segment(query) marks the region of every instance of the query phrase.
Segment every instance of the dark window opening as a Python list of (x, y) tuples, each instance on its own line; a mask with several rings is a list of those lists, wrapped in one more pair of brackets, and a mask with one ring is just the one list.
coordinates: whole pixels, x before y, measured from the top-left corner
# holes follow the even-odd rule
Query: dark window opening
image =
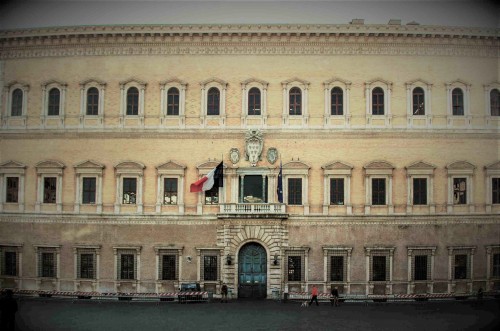
[(15, 252), (6, 251), (5, 253), (4, 251), (4, 263), (3, 270), (2, 274), (6, 276), (17, 276), (17, 253)]
[(467, 264), (468, 256), (464, 254), (460, 254), (455, 256), (455, 257), (454, 279), (467, 279)]
[(178, 89), (173, 87), (168, 90), (167, 95), (167, 115), (172, 116), (180, 115), (179, 114), (179, 102), (180, 94)]
[(344, 257), (342, 256), (331, 256), (330, 259), (330, 269), (331, 267), (330, 274), (330, 281), (343, 281), (344, 271)]
[(130, 87), (127, 91), (127, 98), (126, 115), (138, 115), (139, 109), (139, 90), (135, 87)]
[(382, 88), (378, 87), (377, 87), (372, 90), (372, 115), (384, 115), (384, 92)]
[(333, 205), (344, 205), (344, 179), (342, 178), (331, 178), (330, 181), (330, 204)]
[(121, 254), (120, 258), (121, 266), (120, 275), (120, 279), (126, 279), (131, 280), (135, 279), (135, 266), (134, 255), (132, 254)]
[(385, 205), (386, 203), (386, 190), (385, 179), (383, 178), (373, 178), (372, 181), (372, 205)]
[(302, 273), (301, 256), (288, 256), (288, 268), (287, 272), (288, 276), (288, 281), (301, 281), (302, 279)]
[(12, 92), (11, 109), (11, 116), (21, 116), (22, 114), (23, 100), (23, 91), (20, 89), (16, 89)]
[(217, 256), (203, 256), (203, 260), (204, 264), (203, 266), (204, 276), (204, 280), (207, 281), (216, 281), (217, 279), (217, 267), (218, 269), (217, 262)]
[(164, 178), (164, 196), (163, 203), (166, 204), (170, 204), (174, 205), (177, 204), (178, 200), (178, 182), (177, 178)]
[(215, 185), (209, 190), (205, 191), (205, 204), (210, 205), (218, 204), (219, 202), (219, 187)]
[(48, 116), (58, 116), (60, 112), (60, 93), (59, 89), (55, 88), (53, 88), (49, 91), (48, 98)]
[(500, 91), (497, 89), (493, 89), (490, 93), (490, 104), (491, 116), (500, 116)]
[(57, 178), (55, 177), (45, 177), (44, 180), (44, 190), (43, 203), (56, 203), (57, 182)]
[(500, 278), (500, 253), (495, 253), (497, 254), (493, 254), (492, 259), (492, 277), (496, 278)]
[(82, 180), (82, 203), (85, 204), (95, 204), (96, 202), (96, 178), (94, 177), (84, 177)]
[(492, 178), (492, 203), (495, 204), (499, 204), (500, 202), (500, 178)]
[(242, 177), (242, 180), (240, 176), (240, 203), (267, 203), (267, 186), (268, 180), (267, 176), (257, 175), (246, 175)]
[(421, 87), (416, 87), (413, 91), (413, 115), (425, 115), (425, 96), (424, 91)]
[(137, 188), (137, 179), (135, 178), (123, 178), (123, 204), (136, 204)]
[(81, 254), (80, 257), (80, 278), (85, 279), (94, 279), (95, 277), (94, 258), (94, 254)]
[(261, 115), (261, 93), (259, 89), (255, 87), (254, 87), (249, 90), (248, 95), (248, 115)]
[(386, 281), (386, 269), (387, 271), (386, 264), (386, 256), (373, 256), (372, 259), (373, 267), (373, 271), (372, 280), (375, 281)]
[(334, 87), (331, 91), (331, 115), (343, 115), (343, 92), (341, 88), (339, 87)]
[(453, 178), (453, 184), (454, 204), (458, 205), (467, 203), (466, 190), (466, 178)]
[(464, 115), (464, 100), (463, 91), (459, 88), (455, 88), (452, 92), (452, 114), (455, 116), (460, 116)]
[(208, 90), (207, 99), (207, 115), (220, 115), (220, 92), (217, 88), (213, 87)]
[(52, 278), (55, 277), (55, 255), (56, 254), (52, 253), (43, 252), (42, 254), (41, 252), (41, 266), (42, 264), (41, 273), (41, 277), (48, 277)]
[(302, 179), (300, 178), (289, 178), (288, 181), (288, 204), (291, 205), (302, 205)]
[(428, 280), (428, 256), (426, 255), (418, 255), (414, 256), (414, 280)]
[(7, 177), (6, 184), (7, 191), (6, 194), (6, 202), (9, 203), (18, 203), (19, 185), (19, 177)]
[(92, 87), (88, 89), (87, 94), (87, 104), (86, 115), (93, 116), (98, 115), (99, 111), (99, 92), (97, 88), (93, 87)]
[(416, 205), (426, 205), (427, 203), (427, 179), (425, 178), (414, 178), (413, 181), (413, 204)]
[(302, 102), (301, 101), (301, 90), (297, 87), (293, 87), (289, 92), (289, 115), (302, 115), (302, 111), (301, 106)]
[(176, 280), (176, 256), (174, 255), (162, 255), (162, 269), (161, 273), (162, 277), (161, 279), (164, 280)]

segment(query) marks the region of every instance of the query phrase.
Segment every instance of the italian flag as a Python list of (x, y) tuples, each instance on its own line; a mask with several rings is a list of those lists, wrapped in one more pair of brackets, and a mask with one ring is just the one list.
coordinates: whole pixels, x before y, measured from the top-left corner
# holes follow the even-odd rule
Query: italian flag
[(209, 173), (190, 185), (190, 192), (199, 192), (211, 190), (214, 187), (223, 187), (223, 162), (222, 162), (209, 172)]

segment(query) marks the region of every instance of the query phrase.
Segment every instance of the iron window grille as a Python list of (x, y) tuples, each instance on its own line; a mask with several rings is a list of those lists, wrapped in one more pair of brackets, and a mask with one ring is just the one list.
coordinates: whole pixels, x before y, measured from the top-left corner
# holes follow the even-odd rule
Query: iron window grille
[(170, 116), (175, 116), (179, 115), (179, 106), (180, 94), (178, 89), (174, 87), (171, 87), (167, 92), (167, 115)]
[(500, 116), (500, 91), (497, 89), (493, 89), (490, 93), (490, 106), (491, 116)]
[(77, 256), (77, 272), (78, 278), (85, 279), (96, 279), (96, 255), (95, 250), (91, 249), (79, 249)]
[(385, 205), (386, 203), (386, 187), (385, 178), (372, 178), (372, 205)]
[(460, 88), (456, 88), (452, 90), (452, 115), (456, 116), (460, 116), (464, 115), (464, 97), (463, 92)]
[(470, 263), (468, 254), (455, 254), (454, 257), (454, 279), (458, 280), (471, 278), (469, 276), (469, 263)]
[(178, 182), (177, 178), (164, 178), (164, 199), (163, 197), (164, 204), (170, 204), (174, 205), (177, 204), (178, 200)]
[(160, 262), (158, 278), (161, 280), (179, 280), (179, 265), (178, 267), (179, 260), (177, 252), (165, 250), (160, 251)]
[(18, 254), (17, 250), (13, 250), (9, 247), (5, 247), (0, 250), (1, 254), (0, 257), (0, 274), (3, 276), (18, 276)]
[(333, 205), (344, 205), (344, 179), (342, 178), (331, 178), (330, 181), (330, 204)]
[(220, 115), (220, 92), (217, 88), (213, 87), (208, 90), (207, 97), (207, 115)]
[(417, 281), (424, 280), (429, 280), (430, 278), (430, 258), (428, 254), (422, 254), (422, 252), (421, 252), (417, 254), (419, 255), (415, 255), (413, 259), (413, 279)]
[(387, 260), (386, 256), (373, 256), (372, 259), (372, 280), (375, 281), (386, 281), (387, 279), (386, 275), (387, 271)]
[(60, 110), (60, 90), (56, 88), (52, 88), (49, 92), (48, 97), (48, 113), (46, 113), (50, 116), (59, 116)]
[(6, 186), (7, 190), (6, 195), (6, 202), (9, 203), (18, 203), (19, 182), (19, 177), (7, 177), (6, 180)]
[(343, 92), (341, 88), (339, 87), (334, 87), (331, 91), (331, 115), (343, 115)]
[(302, 115), (302, 110), (301, 103), (302, 105), (301, 91), (298, 87), (293, 87), (289, 92), (289, 115)]
[(289, 178), (288, 181), (288, 204), (291, 205), (302, 205), (302, 179), (300, 178)]
[(500, 178), (492, 178), (492, 204), (499, 204), (500, 202)]
[(20, 89), (16, 89), (12, 92), (11, 109), (11, 116), (20, 116), (22, 115), (23, 99), (23, 91)]
[(38, 277), (49, 278), (55, 278), (57, 274), (57, 269), (56, 252), (52, 249), (39, 249), (38, 254)]
[(453, 188), (454, 204), (460, 205), (461, 204), (466, 204), (467, 202), (467, 194), (466, 190), (467, 186), (467, 182), (466, 178), (453, 178)]
[(138, 115), (139, 109), (139, 90), (135, 87), (131, 87), (127, 90), (126, 103), (127, 101), (126, 110), (126, 115)]
[(249, 90), (248, 95), (248, 115), (261, 115), (261, 93), (259, 89), (255, 87), (254, 87)]
[(304, 281), (305, 261), (305, 256), (304, 252), (291, 252), (287, 254), (286, 263), (286, 267), (285, 269), (287, 273), (286, 278), (289, 282), (299, 282)]
[(331, 255), (329, 258), (329, 280), (333, 282), (343, 282), (346, 278), (345, 271), (346, 273), (346, 257), (343, 255)]
[(202, 259), (201, 272), (202, 280), (207, 281), (217, 281), (219, 276), (218, 269), (218, 255), (213, 255), (209, 253), (206, 253), (202, 255)]
[(99, 92), (97, 88), (93, 87), (92, 87), (87, 90), (87, 104), (86, 115), (94, 116), (99, 114)]
[(82, 203), (85, 204), (95, 204), (96, 200), (96, 178), (94, 177), (84, 177), (82, 181)]
[(496, 252), (494, 252), (491, 256), (491, 266), (492, 264), (491, 273), (491, 277), (493, 278), (500, 279), (500, 252), (498, 251)]
[(117, 274), (119, 280), (136, 280), (136, 256), (135, 251), (129, 250), (125, 250), (120, 252), (119, 252), (117, 256), (118, 260), (118, 276)]
[(137, 179), (135, 178), (123, 178), (123, 204), (136, 204), (137, 186)]
[(413, 99), (413, 115), (425, 115), (425, 95), (424, 90), (420, 87), (416, 87), (413, 91), (412, 95)]
[(426, 205), (427, 203), (427, 179), (425, 178), (413, 178), (413, 204), (416, 205)]
[(384, 92), (382, 88), (378, 87), (377, 87), (372, 90), (372, 115), (384, 115)]
[(44, 177), (44, 189), (43, 202), (46, 203), (56, 203), (57, 182), (57, 178), (55, 177)]

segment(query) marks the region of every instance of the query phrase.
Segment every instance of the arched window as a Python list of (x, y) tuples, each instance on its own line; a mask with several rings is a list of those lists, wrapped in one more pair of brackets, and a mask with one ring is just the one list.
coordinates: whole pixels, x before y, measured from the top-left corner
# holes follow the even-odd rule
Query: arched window
[(220, 92), (217, 88), (213, 87), (208, 90), (207, 99), (207, 115), (220, 115)]
[(413, 115), (425, 115), (425, 96), (424, 91), (421, 87), (417, 87), (413, 89), (412, 98), (413, 96), (413, 106), (412, 111), (413, 109)]
[(48, 115), (51, 116), (58, 116), (60, 112), (60, 90), (56, 88), (52, 88), (49, 92), (48, 101)]
[(180, 94), (178, 89), (174, 87), (171, 87), (167, 92), (167, 115), (172, 115), (174, 116), (179, 115), (179, 98)]
[(343, 115), (343, 92), (341, 88), (339, 87), (334, 87), (331, 91), (331, 115)]
[(456, 116), (460, 116), (464, 115), (464, 95), (462, 89), (458, 88), (456, 88), (452, 90), (452, 115)]
[(384, 115), (384, 92), (382, 88), (378, 87), (377, 87), (372, 90), (372, 115)]
[(490, 93), (490, 102), (491, 116), (500, 116), (500, 91), (497, 89), (493, 89)]
[(302, 115), (301, 102), (301, 90), (297, 87), (292, 87), (294, 88), (290, 89), (289, 96), (289, 115)]
[(86, 115), (98, 115), (99, 111), (99, 92), (97, 88), (96, 87), (92, 87), (87, 90), (87, 104)]
[(17, 88), (12, 92), (11, 111), (11, 116), (21, 116), (22, 114), (23, 92), (21, 89)]
[(127, 91), (127, 98), (126, 115), (138, 115), (139, 105), (139, 90), (135, 87), (130, 87)]
[(249, 90), (248, 95), (248, 115), (261, 115), (261, 93), (259, 89), (255, 87), (254, 87)]

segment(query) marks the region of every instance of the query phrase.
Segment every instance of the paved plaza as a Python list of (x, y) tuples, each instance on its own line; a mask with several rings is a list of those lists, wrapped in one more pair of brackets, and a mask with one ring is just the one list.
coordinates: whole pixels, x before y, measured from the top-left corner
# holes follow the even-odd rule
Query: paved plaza
[(218, 302), (190, 304), (143, 302), (105, 301), (101, 303), (94, 300), (75, 300), (49, 298), (24, 298), (19, 303), (20, 310), (17, 315), (17, 330), (64, 331), (115, 330), (138, 330), (142, 331), (157, 330), (341, 330), (426, 330), (497, 330), (500, 322), (500, 300), (484, 300), (480, 302), (475, 300), (457, 301), (390, 303), (371, 303), (366, 306), (361, 303), (346, 303), (338, 307), (331, 307), (328, 303), (304, 308), (297, 302), (281, 303), (269, 300), (252, 301), (234, 300), (224, 305)]

